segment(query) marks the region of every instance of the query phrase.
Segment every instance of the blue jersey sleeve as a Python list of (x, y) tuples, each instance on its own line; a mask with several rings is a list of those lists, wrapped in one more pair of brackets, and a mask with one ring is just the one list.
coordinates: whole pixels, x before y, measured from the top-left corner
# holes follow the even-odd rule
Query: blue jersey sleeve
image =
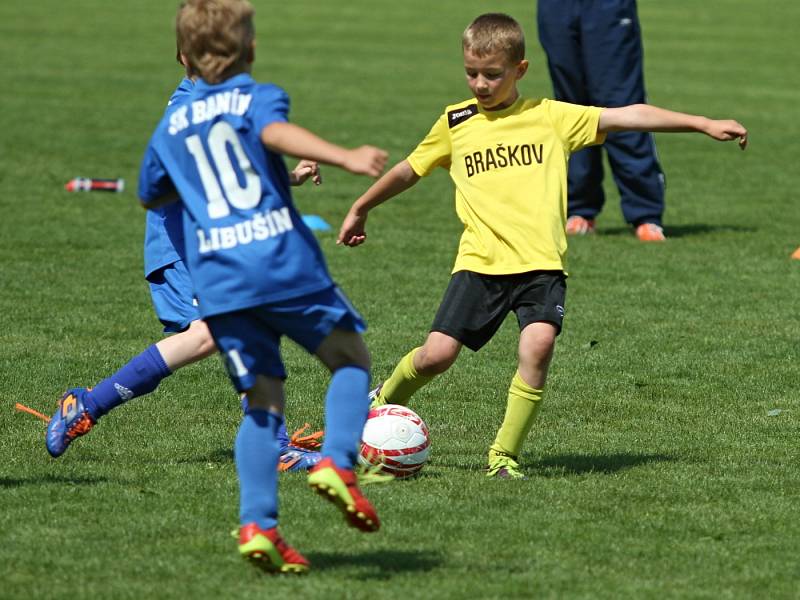
[(177, 191), (171, 179), (157, 153), (151, 140), (146, 150), (139, 173), (138, 190), (139, 198), (144, 202), (154, 200), (172, 192)]
[[(144, 201), (153, 200), (176, 190), (155, 148), (154, 143), (158, 136), (154, 135), (151, 139), (146, 150), (140, 170), (139, 181), (139, 197)], [(170, 111), (170, 108), (187, 100), (196, 84), (189, 78), (185, 77), (174, 91), (168, 102), (167, 115)]]
[[(182, 204), (177, 202), (154, 210), (147, 211), (144, 246), (144, 265), (146, 278), (167, 266), (185, 259), (184, 237), (182, 221)], [(167, 110), (188, 99), (194, 87), (194, 82), (185, 76), (170, 97)], [(152, 164), (156, 171), (158, 170), (158, 155), (149, 158), (144, 162)]]
[(169, 99), (168, 107), (185, 98), (190, 94), (194, 87), (194, 83), (189, 77), (184, 77)]
[(275, 122), (287, 122), (289, 110), (289, 98), (286, 92), (278, 86), (271, 84), (260, 85), (259, 93), (254, 96), (251, 116), (253, 125), (256, 132), (260, 133), (267, 126)]

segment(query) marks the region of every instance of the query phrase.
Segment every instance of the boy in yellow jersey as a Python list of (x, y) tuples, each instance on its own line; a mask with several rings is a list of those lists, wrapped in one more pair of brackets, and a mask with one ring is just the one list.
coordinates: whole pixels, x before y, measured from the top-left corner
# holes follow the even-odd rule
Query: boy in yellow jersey
[(477, 17), (463, 33), (462, 43), (467, 83), (474, 98), (448, 106), (416, 149), (377, 181), (352, 206), (341, 227), (337, 243), (357, 246), (366, 240), (365, 226), (369, 210), (407, 189), (439, 166), (448, 170), (455, 185), (456, 211), (464, 226), (452, 277), (424, 345), (409, 352), (398, 364), (390, 378), (372, 392), (373, 406), (386, 403), (406, 404), (414, 392), (453, 365), (463, 345), (476, 352), (494, 335), (510, 310), (515, 312), (519, 325), (518, 368), (510, 384), (505, 419), (489, 452), (487, 476), (503, 478), (523, 478), (518, 462), (519, 453), (541, 403), (547, 372), (564, 315), (567, 187), (567, 163), (570, 154), (586, 146), (602, 143), (608, 131), (701, 132), (721, 141), (738, 139), (744, 149), (748, 131), (736, 121), (707, 119), (640, 104), (617, 108), (588, 107), (543, 99), (521, 98), (516, 85), (526, 72), (524, 35), (518, 23), (508, 15), (493, 13)]

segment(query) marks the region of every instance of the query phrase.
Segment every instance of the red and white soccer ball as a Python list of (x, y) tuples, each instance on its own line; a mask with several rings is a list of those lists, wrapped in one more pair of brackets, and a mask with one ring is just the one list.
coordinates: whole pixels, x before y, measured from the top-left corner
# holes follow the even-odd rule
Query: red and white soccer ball
[(359, 462), (366, 465), (382, 465), (382, 471), (401, 479), (412, 477), (420, 471), (428, 459), (430, 450), (430, 442), (427, 424), (412, 410), (402, 405), (388, 404), (370, 410), (362, 436), (360, 451)]

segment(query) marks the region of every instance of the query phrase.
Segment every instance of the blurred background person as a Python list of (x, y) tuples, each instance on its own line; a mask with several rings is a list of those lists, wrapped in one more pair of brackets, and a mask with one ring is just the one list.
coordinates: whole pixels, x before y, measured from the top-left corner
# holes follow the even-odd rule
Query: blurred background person
[[(539, 39), (547, 57), (555, 99), (572, 103), (608, 107), (617, 107), (646, 102), (643, 72), (643, 52), (640, 27), (635, 0), (538, 0), (537, 16)], [(595, 221), (604, 204), (602, 147), (606, 150), (613, 177), (620, 194), (623, 218), (632, 226), (641, 242), (665, 241), (662, 225), (664, 206), (665, 179), (658, 159), (654, 139), (651, 133), (627, 131), (610, 133), (602, 146), (588, 147), (572, 155), (569, 162), (568, 179), (568, 211), (567, 234), (584, 235), (595, 231)]]

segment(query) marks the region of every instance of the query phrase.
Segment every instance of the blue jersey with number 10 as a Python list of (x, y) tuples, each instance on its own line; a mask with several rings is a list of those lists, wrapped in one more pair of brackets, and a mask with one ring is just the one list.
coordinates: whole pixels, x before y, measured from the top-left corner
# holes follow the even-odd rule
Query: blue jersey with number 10
[(266, 148), (260, 140), (261, 131), (271, 123), (288, 121), (289, 98), (282, 89), (272, 84), (258, 84), (247, 74), (239, 74), (215, 86), (199, 80), (191, 93), (171, 105), (158, 125), (146, 150), (139, 178), (139, 197), (146, 202), (177, 190), (185, 212), (184, 227), (187, 261), (203, 317), (311, 294), (333, 285), (320, 249), (313, 234), (303, 221), (291, 199), (288, 173), (282, 156)]

